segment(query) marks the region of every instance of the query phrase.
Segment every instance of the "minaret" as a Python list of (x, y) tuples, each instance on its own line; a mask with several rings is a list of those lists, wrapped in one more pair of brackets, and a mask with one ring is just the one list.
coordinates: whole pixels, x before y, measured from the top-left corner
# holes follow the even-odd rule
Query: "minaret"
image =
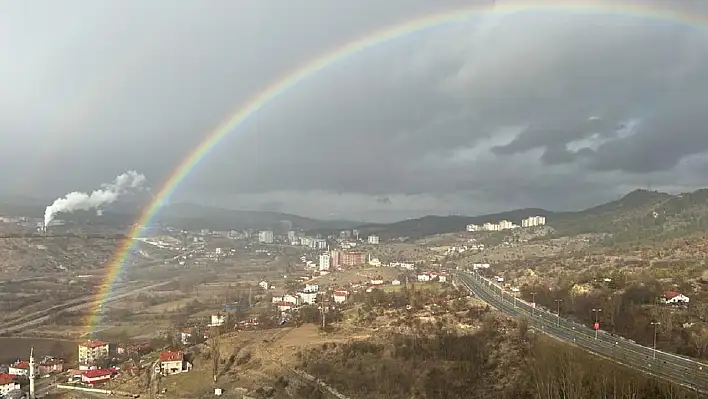
[(35, 380), (36, 376), (35, 371), (35, 361), (33, 353), (33, 348), (32, 346), (29, 361), (29, 399), (35, 399)]

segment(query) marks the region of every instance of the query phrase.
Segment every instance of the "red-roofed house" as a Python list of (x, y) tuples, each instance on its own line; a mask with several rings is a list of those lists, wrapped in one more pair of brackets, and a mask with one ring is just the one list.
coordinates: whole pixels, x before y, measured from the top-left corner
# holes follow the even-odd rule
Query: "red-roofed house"
[(348, 292), (346, 291), (334, 291), (333, 296), (334, 302), (337, 303), (342, 303), (346, 301), (348, 294)]
[(686, 296), (679, 293), (675, 291), (666, 291), (661, 297), (661, 302), (667, 304), (684, 304), (689, 303), (690, 299)]
[(39, 374), (43, 375), (61, 372), (63, 371), (64, 360), (60, 358), (54, 358), (48, 357), (44, 359), (39, 363)]
[(98, 384), (105, 382), (111, 379), (111, 378), (115, 371), (108, 369), (95, 369), (93, 370), (89, 370), (83, 371), (81, 375), (81, 379), (82, 383), (92, 386)]
[(107, 358), (109, 354), (109, 344), (105, 342), (97, 340), (90, 340), (84, 343), (78, 345), (78, 360), (79, 364), (92, 364), (101, 359)]
[(288, 302), (282, 301), (284, 302), (279, 302), (277, 306), (279, 311), (283, 312), (291, 310), (295, 305), (293, 302)]
[(27, 376), (29, 373), (29, 362), (27, 361), (18, 361), (11, 365), (10, 365), (8, 370), (8, 374), (16, 376)]
[(0, 373), (0, 396), (7, 395), (9, 392), (20, 389), (20, 385), (17, 381), (15, 375), (8, 374), (4, 374)]
[(189, 371), (190, 367), (189, 363), (184, 360), (184, 351), (167, 351), (165, 352), (160, 352), (160, 371), (162, 375), (169, 375), (176, 374), (184, 372)]

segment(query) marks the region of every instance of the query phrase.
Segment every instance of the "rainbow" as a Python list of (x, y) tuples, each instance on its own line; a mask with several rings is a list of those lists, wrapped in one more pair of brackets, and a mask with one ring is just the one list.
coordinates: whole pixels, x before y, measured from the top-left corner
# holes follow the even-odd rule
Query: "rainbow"
[[(502, 4), (496, 4), (493, 8), (476, 6), (429, 15), (384, 29), (348, 43), (309, 62), (271, 84), (223, 121), (198, 145), (173, 172), (156, 195), (154, 200), (146, 207), (128, 235), (134, 238), (140, 235), (144, 226), (148, 226), (154, 217), (180, 183), (219, 142), (251, 116), (270, 102), (309, 77), (338, 62), (377, 45), (427, 29), (467, 21), (476, 16), (488, 13), (495, 15), (506, 15), (534, 11), (557, 12), (576, 14), (606, 14), (672, 22), (697, 27), (708, 27), (708, 21), (693, 14), (645, 4), (598, 0), (591, 2), (580, 2), (568, 0), (564, 3), (546, 2), (540, 5), (526, 2), (513, 2), (507, 3), (502, 0)], [(129, 239), (122, 243), (107, 266), (100, 290), (96, 294), (95, 306), (90, 313), (88, 324), (90, 333), (100, 317), (100, 309), (112, 292), (113, 286), (135, 241)]]

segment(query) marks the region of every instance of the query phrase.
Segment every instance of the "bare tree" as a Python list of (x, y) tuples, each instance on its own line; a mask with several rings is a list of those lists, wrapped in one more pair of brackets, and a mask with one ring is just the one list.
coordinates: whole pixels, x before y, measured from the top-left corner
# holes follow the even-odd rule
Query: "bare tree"
[(219, 365), (220, 359), (220, 332), (218, 328), (213, 330), (214, 334), (211, 340), (211, 353), (213, 380), (215, 382), (217, 382)]

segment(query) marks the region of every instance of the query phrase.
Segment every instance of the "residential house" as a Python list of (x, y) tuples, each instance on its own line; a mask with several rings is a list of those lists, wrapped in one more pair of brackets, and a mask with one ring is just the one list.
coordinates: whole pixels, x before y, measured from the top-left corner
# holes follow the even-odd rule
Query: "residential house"
[(382, 276), (378, 276), (376, 277), (371, 279), (370, 284), (373, 286), (380, 286), (384, 284), (384, 281)]
[(318, 294), (318, 292), (307, 291), (303, 291), (298, 293), (299, 301), (298, 303), (309, 304), (311, 305), (316, 303), (316, 299)]
[(192, 341), (193, 333), (193, 329), (189, 328), (191, 329), (186, 329), (181, 332), (181, 338), (180, 340), (183, 345), (189, 345)]
[(4, 396), (8, 394), (13, 391), (20, 389), (20, 385), (17, 381), (16, 375), (0, 373), (0, 397)]
[(272, 296), (272, 303), (276, 303), (283, 302), (284, 300), (283, 296)]
[(294, 304), (295, 305), (301, 304), (300, 303), (300, 298), (297, 296), (289, 294), (282, 296), (282, 302), (289, 302)]
[(448, 276), (440, 274), (442, 275), (438, 275), (438, 281), (442, 283), (447, 282), (447, 277)]
[(84, 343), (78, 345), (78, 360), (79, 364), (92, 364), (101, 359), (107, 358), (109, 354), (109, 343), (97, 340), (90, 340)]
[(333, 299), (335, 303), (342, 303), (346, 301), (348, 295), (348, 291), (334, 291), (333, 295)]
[(29, 374), (29, 362), (27, 361), (16, 361), (16, 362), (10, 365), (8, 370), (8, 374), (16, 376), (28, 376)]
[(81, 377), (84, 370), (76, 369), (69, 369), (66, 371), (66, 375), (68, 378), (68, 382), (72, 382), (81, 381)]
[(91, 370), (86, 370), (81, 373), (81, 382), (87, 385), (92, 386), (109, 381), (115, 372), (115, 370), (109, 369), (95, 369)]
[(291, 302), (286, 302), (284, 301), (277, 304), (278, 310), (281, 312), (286, 312), (291, 310), (296, 306), (295, 304)]
[(319, 291), (319, 287), (318, 284), (309, 284), (309, 283), (305, 285), (304, 291), (309, 292), (317, 292)]
[(269, 288), (269, 285), (267, 281), (263, 280), (264, 281), (260, 281), (259, 284), (258, 284), (261, 289), (266, 290)]
[(690, 302), (690, 298), (686, 296), (675, 291), (666, 291), (661, 297), (661, 302), (665, 304), (686, 304)]
[(211, 321), (209, 325), (207, 326), (211, 327), (215, 327), (224, 325), (226, 321), (226, 316), (224, 315), (211, 315)]
[(391, 284), (394, 285), (401, 285), (401, 281), (397, 279), (393, 279), (395, 280), (392, 280)]
[(65, 359), (49, 357), (46, 357), (39, 362), (38, 368), (40, 375), (43, 375), (63, 372), (64, 360)]
[(186, 372), (191, 368), (189, 363), (184, 360), (184, 351), (167, 351), (163, 352), (160, 352), (159, 358), (160, 364), (160, 373), (165, 376), (170, 375)]
[(430, 275), (426, 273), (422, 274), (418, 274), (417, 276), (417, 280), (420, 282), (426, 282), (430, 281)]

